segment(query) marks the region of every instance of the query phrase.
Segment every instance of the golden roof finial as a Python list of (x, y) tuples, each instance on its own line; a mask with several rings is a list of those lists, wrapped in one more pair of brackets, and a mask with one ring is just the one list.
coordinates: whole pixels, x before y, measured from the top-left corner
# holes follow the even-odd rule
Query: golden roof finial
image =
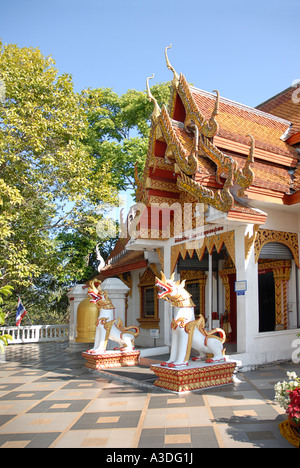
[(179, 76), (172, 65), (170, 63), (169, 58), (168, 60), (167, 50), (171, 48), (172, 46), (172, 44), (169, 45), (169, 46), (165, 48), (165, 56), (166, 60), (167, 68), (172, 71), (174, 75), (173, 79), (173, 83), (176, 88), (178, 87), (179, 81)]
[(214, 110), (212, 114), (213, 116), (218, 115), (219, 107), (219, 91), (217, 90), (213, 90), (214, 93), (216, 93), (216, 100)]
[(157, 101), (152, 94), (150, 90), (149, 81), (149, 79), (153, 79), (154, 77), (154, 72), (153, 74), (150, 78), (149, 76), (146, 81), (147, 91), (148, 100), (153, 102), (155, 106), (151, 117), (158, 118), (161, 112), (161, 110), (157, 102)]

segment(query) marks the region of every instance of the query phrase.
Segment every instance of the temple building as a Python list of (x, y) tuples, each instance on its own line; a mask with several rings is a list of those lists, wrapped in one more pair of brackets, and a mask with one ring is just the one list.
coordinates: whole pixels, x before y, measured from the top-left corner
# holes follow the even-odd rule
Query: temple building
[(300, 88), (291, 87), (256, 107), (252, 108), (223, 97), (216, 91), (210, 93), (190, 85), (183, 74), (178, 75), (169, 61), (166, 48), (167, 67), (173, 72), (171, 99), (168, 107), (160, 108), (151, 93), (147, 79), (148, 99), (154, 102), (148, 152), (142, 177), (136, 176), (136, 202), (128, 214), (123, 235), (112, 252), (99, 278), (118, 277), (130, 288), (126, 302), (125, 325), (139, 325), (141, 331), (135, 345), (148, 347), (155, 346), (170, 345), (171, 333), (172, 308), (166, 301), (158, 301), (154, 282), (162, 270), (168, 279), (174, 272), (176, 279), (186, 279), (186, 287), (192, 295), (196, 316), (203, 315), (208, 329), (220, 326), (227, 331), (227, 353), (241, 360), (245, 368), (280, 360), (290, 360), (293, 352), (292, 344), (300, 330), (299, 292), (300, 174), (300, 98)]

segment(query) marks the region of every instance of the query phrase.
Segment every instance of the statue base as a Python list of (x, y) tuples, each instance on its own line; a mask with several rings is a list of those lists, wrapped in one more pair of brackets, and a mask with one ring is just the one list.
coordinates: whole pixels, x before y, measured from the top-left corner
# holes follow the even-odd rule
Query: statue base
[(227, 361), (223, 363), (205, 363), (193, 362), (189, 361), (188, 366), (181, 366), (177, 368), (171, 368), (155, 364), (151, 365), (150, 369), (155, 373), (158, 378), (154, 384), (155, 386), (176, 392), (184, 392), (225, 385), (233, 383), (233, 375), (236, 368), (240, 363), (233, 361)]
[(113, 350), (97, 354), (92, 354), (85, 352), (82, 353), (82, 355), (86, 361), (85, 366), (90, 369), (97, 370), (122, 367), (129, 366), (134, 366), (139, 364), (140, 351), (123, 351)]

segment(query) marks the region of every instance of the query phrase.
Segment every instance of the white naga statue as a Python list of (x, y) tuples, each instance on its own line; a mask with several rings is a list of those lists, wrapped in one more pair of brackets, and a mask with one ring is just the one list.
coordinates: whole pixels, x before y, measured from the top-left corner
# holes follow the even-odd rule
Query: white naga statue
[[(199, 319), (195, 321), (194, 308), (194, 304), (189, 293), (185, 288), (185, 280), (176, 282), (174, 280), (174, 273), (170, 279), (166, 279), (164, 273), (161, 273), (161, 279), (156, 278), (156, 286), (159, 290), (157, 298), (166, 300), (175, 308), (174, 317), (171, 324), (172, 335), (171, 350), (169, 360), (161, 363), (162, 366), (173, 367), (187, 365), (190, 357), (192, 347), (199, 352), (199, 356), (193, 359), (194, 361), (199, 360), (205, 360), (210, 363), (219, 363), (225, 361), (223, 345), (226, 339), (225, 331), (220, 328), (216, 328), (210, 331), (205, 331), (205, 318), (201, 315)], [(206, 358), (207, 354), (213, 357)]]
[(95, 303), (99, 309), (99, 316), (97, 322), (95, 337), (94, 347), (86, 352), (90, 354), (101, 354), (106, 352), (107, 344), (109, 339), (118, 343), (121, 346), (113, 350), (126, 351), (130, 351), (134, 350), (134, 341), (140, 332), (139, 327), (135, 326), (124, 327), (121, 318), (115, 318), (115, 308), (106, 291), (102, 291), (100, 286), (102, 282), (91, 281), (89, 285), (88, 293), (91, 302)]

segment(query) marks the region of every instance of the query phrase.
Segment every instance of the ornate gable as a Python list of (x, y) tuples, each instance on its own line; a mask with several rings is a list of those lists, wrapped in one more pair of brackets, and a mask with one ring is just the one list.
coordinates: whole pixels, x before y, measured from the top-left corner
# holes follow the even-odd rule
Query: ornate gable
[(170, 206), (174, 203), (192, 202), (205, 204), (227, 214), (228, 219), (261, 224), (265, 222), (266, 214), (249, 206), (248, 201), (255, 195), (254, 199), (265, 196), (284, 201), (294, 188), (291, 172), (296, 169), (298, 162), (297, 151), (280, 138), (289, 127), (289, 122), (261, 111), (220, 97), (218, 91), (213, 95), (189, 85), (182, 74), (178, 75), (170, 63), (167, 54), (168, 47), (165, 51), (167, 66), (173, 72), (172, 91), (170, 106), (160, 109), (150, 90), (148, 78), (147, 83), (148, 99), (154, 103), (154, 107), (148, 153), (144, 173), (141, 181), (137, 176), (137, 200), (148, 206), (152, 203), (166, 203)]

